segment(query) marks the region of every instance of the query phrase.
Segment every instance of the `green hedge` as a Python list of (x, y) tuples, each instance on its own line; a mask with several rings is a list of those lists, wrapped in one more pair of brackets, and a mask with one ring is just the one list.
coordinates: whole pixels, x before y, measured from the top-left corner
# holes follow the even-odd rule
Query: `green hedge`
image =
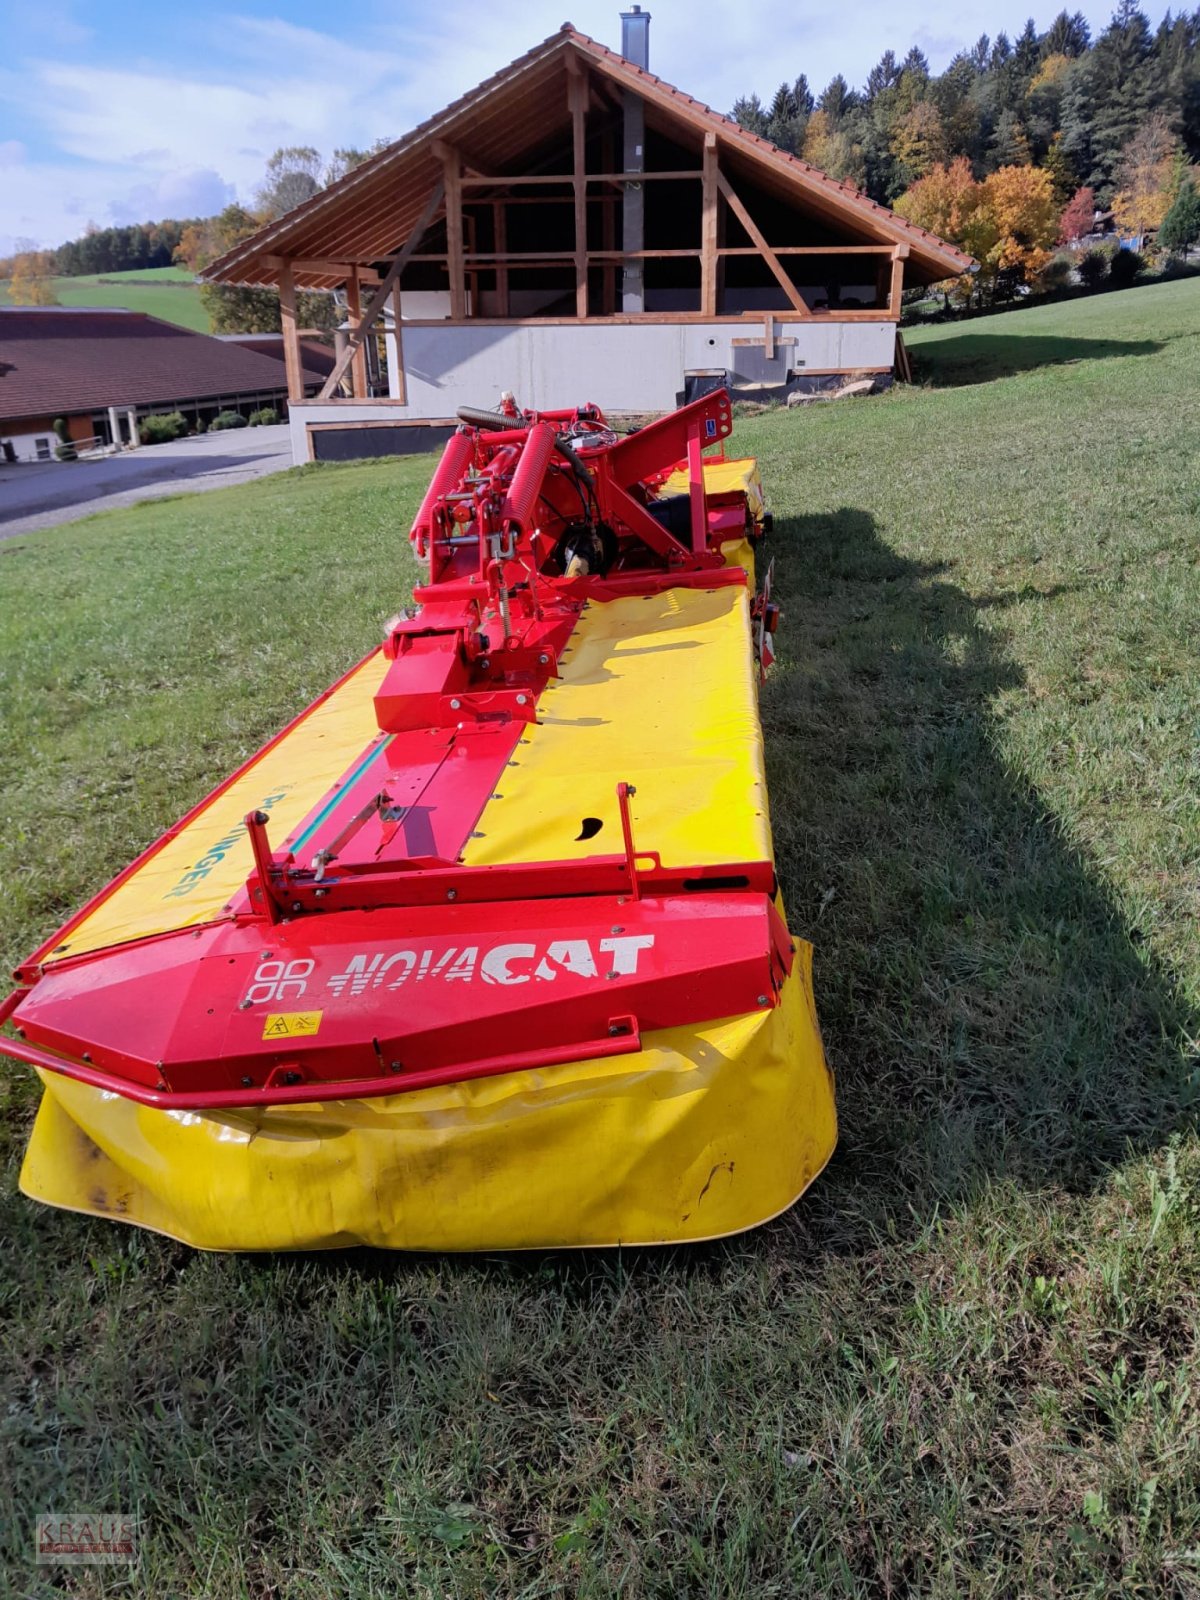
[(153, 414), (143, 418), (138, 427), (139, 439), (143, 445), (148, 445), (167, 442), (184, 437), (188, 430), (188, 423), (179, 411)]

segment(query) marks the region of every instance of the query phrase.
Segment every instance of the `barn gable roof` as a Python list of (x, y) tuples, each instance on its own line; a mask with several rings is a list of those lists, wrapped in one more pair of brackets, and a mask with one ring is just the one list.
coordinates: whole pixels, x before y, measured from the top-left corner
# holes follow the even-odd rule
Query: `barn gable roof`
[[(801, 208), (817, 212), (866, 242), (908, 246), (910, 276), (925, 283), (965, 272), (974, 266), (971, 256), (903, 218), (856, 189), (741, 127), (734, 121), (566, 23), (563, 28), (303, 204), (270, 223), (211, 263), (202, 276), (221, 283), (274, 284), (280, 258), (322, 262), (334, 270), (297, 269), (295, 282), (304, 287), (333, 287), (345, 280), (340, 264), (368, 265), (393, 257), (408, 239), (443, 168), (433, 146), (439, 140), (458, 145), (466, 160), (500, 176), (545, 142), (553, 107), (567, 108), (561, 80), (571, 55), (621, 90), (633, 90), (672, 130), (716, 134), (719, 150)], [(546, 115), (531, 115), (531, 107), (546, 107)]]

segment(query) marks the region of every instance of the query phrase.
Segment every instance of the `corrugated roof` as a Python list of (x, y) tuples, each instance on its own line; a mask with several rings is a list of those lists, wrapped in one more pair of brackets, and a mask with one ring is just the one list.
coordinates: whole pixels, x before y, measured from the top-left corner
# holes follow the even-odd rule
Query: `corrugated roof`
[(136, 312), (79, 308), (0, 308), (0, 419), (77, 413), (118, 405), (163, 404), (287, 389), (282, 360)]
[[(860, 191), (779, 148), (566, 23), (562, 29), (293, 211), (269, 224), (211, 264), (202, 276), (226, 283), (274, 283), (278, 270), (263, 258), (274, 256), (364, 265), (392, 257), (404, 244), (442, 170), (431, 148), (438, 138), (457, 144), (466, 160), (484, 171), (500, 173), (545, 140), (558, 115), (567, 127), (566, 95), (547, 93), (565, 71), (567, 55), (574, 53), (622, 88), (631, 89), (674, 121), (717, 134), (719, 148), (773, 177), (800, 204), (834, 218), (865, 241), (908, 244), (915, 279), (925, 282), (970, 270), (972, 257), (874, 201)], [(343, 277), (300, 272), (296, 280), (307, 287), (329, 287)], [(540, 114), (528, 115), (535, 103)]]

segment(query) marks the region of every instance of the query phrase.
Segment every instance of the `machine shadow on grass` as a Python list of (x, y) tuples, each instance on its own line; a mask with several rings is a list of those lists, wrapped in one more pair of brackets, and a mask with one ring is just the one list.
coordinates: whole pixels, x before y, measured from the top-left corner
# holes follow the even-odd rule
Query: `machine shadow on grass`
[(1189, 1066), (1182, 1046), (1190, 1022), (1172, 984), (1034, 790), (1002, 757), (995, 703), (1024, 680), (1003, 646), (1000, 596), (978, 605), (941, 571), (900, 557), (881, 540), (868, 513), (846, 508), (830, 516), (790, 518), (777, 524), (779, 594), (784, 614), (779, 667), (764, 691), (762, 706), (776, 849), (792, 930), (814, 942), (816, 998), (829, 1056), (837, 1073), (841, 1141), (833, 1164), (787, 1223), (828, 1248), (857, 1248), (875, 1229), (928, 1220), (939, 1206), (967, 1201), (992, 1179), (1040, 1188), (1087, 1189), (1132, 1150), (1155, 1148), (1189, 1115)]
[(989, 382), (1033, 369), (1076, 362), (1149, 355), (1163, 349), (1163, 343), (1155, 340), (1090, 339), (1052, 336), (1025, 335), (1014, 329), (1013, 333), (965, 333), (945, 341), (914, 342), (910, 352), (915, 383), (940, 388), (967, 386)]

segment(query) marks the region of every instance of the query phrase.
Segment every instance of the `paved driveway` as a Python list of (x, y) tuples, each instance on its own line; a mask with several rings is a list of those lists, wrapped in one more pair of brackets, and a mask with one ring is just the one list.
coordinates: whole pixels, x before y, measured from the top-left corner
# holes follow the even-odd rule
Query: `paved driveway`
[(215, 433), (139, 449), (99, 460), (70, 463), (0, 465), (0, 539), (69, 522), (103, 509), (128, 505), (157, 496), (229, 486), (282, 470), (292, 465), (289, 431), (286, 424)]

